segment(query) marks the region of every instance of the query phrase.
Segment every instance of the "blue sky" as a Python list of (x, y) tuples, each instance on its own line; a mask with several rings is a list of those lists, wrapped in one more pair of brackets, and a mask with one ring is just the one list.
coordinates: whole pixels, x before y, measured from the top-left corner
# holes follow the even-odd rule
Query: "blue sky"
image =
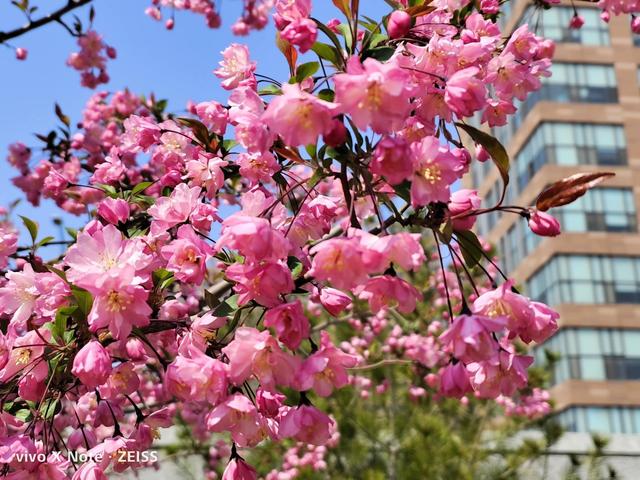
[[(283, 78), (287, 73), (286, 62), (274, 45), (275, 32), (271, 21), (265, 30), (253, 33), (248, 37), (236, 37), (230, 33), (230, 26), (240, 14), (242, 0), (226, 0), (222, 2), (223, 27), (214, 31), (207, 28), (203, 17), (186, 12), (176, 12), (176, 25), (174, 31), (167, 31), (161, 23), (152, 20), (144, 14), (144, 9), (152, 3), (148, 0), (95, 0), (95, 29), (102, 34), (107, 43), (116, 47), (119, 58), (109, 62), (108, 69), (111, 81), (99, 89), (112, 91), (126, 87), (137, 94), (155, 92), (157, 98), (169, 99), (169, 110), (182, 111), (187, 101), (226, 100), (228, 94), (218, 86), (217, 79), (212, 73), (220, 58), (219, 52), (232, 42), (249, 44), (253, 59), (257, 60), (259, 73)], [(28, 61), (16, 62), (12, 51), (0, 47), (0, 205), (6, 205), (22, 195), (9, 181), (16, 173), (5, 161), (8, 145), (18, 139), (31, 146), (36, 144), (33, 133), (48, 132), (57, 122), (52, 108), (57, 101), (75, 124), (80, 118), (80, 112), (93, 91), (79, 86), (79, 73), (65, 66), (66, 57), (76, 49), (75, 40), (58, 24), (52, 24), (15, 39), (12, 44), (29, 49)], [(58, 229), (52, 225), (51, 217), (61, 213), (51, 201), (44, 201), (37, 210), (24, 200), (16, 212), (38, 220), (44, 235), (57, 235)], [(0, 30), (10, 30), (25, 22), (19, 11), (4, 0), (0, 6)], [(329, 0), (314, 0), (314, 16), (325, 21), (340, 14)], [(375, 18), (391, 10), (384, 0), (368, 0), (363, 2), (362, 13)], [(63, 4), (66, 0), (32, 0), (31, 4), (40, 6), (37, 17)], [(78, 226), (83, 221), (66, 215), (65, 223)], [(83, 21), (88, 17), (88, 6), (76, 11)]]

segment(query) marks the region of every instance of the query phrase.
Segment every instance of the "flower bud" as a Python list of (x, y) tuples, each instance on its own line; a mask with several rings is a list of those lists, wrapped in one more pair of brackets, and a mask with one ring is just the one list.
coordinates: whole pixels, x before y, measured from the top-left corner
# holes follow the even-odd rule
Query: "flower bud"
[(412, 23), (412, 18), (407, 12), (399, 10), (395, 10), (390, 16), (388, 21), (387, 28), (389, 35), (390, 39), (395, 39), (403, 37), (410, 31)]
[(97, 211), (98, 215), (111, 224), (116, 225), (119, 223), (125, 223), (129, 217), (130, 211), (129, 205), (125, 200), (121, 199), (106, 198), (98, 205)]
[(24, 48), (20, 47), (17, 47), (15, 51), (15, 55), (17, 60), (26, 60), (28, 54), (28, 50)]
[(579, 29), (583, 26), (584, 22), (584, 20), (582, 16), (575, 14), (574, 14), (569, 23), (569, 27), (572, 29)]
[[(476, 190), (462, 189), (455, 192), (451, 195), (451, 200), (448, 207), (451, 217), (458, 216), (476, 209), (480, 207), (481, 200)], [(468, 230), (472, 228), (476, 220), (475, 216), (470, 215), (462, 218), (454, 219), (453, 221), (453, 225), (456, 230)]]
[(640, 34), (640, 17), (633, 16), (631, 22), (631, 28), (632, 32), (636, 34)]
[(535, 210), (532, 210), (528, 223), (531, 230), (538, 235), (543, 236), (549, 236), (551, 237), (559, 235), (561, 231), (559, 221), (552, 216), (546, 213)]
[(82, 383), (89, 389), (93, 389), (105, 383), (112, 371), (111, 358), (107, 351), (98, 341), (92, 340), (79, 351), (74, 359), (72, 373), (79, 378)]
[(344, 144), (346, 141), (348, 133), (343, 123), (337, 120), (336, 120), (333, 125), (330, 131), (323, 136), (324, 142), (328, 145), (333, 147), (337, 147)]
[(222, 480), (255, 480), (257, 476), (256, 470), (240, 458), (233, 458), (228, 464), (222, 476)]

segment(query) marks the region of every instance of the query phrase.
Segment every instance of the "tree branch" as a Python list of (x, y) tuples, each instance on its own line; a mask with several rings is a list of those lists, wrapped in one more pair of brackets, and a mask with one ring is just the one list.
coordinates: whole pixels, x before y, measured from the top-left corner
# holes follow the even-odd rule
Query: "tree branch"
[(48, 15), (29, 22), (24, 26), (8, 32), (0, 32), (0, 44), (8, 40), (15, 38), (52, 22), (61, 22), (61, 18), (70, 11), (90, 3), (93, 0), (68, 0), (67, 4), (56, 11), (53, 12)]

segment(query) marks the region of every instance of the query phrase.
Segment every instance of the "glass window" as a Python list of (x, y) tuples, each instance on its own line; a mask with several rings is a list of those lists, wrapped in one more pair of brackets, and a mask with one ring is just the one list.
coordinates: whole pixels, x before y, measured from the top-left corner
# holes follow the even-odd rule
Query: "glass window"
[(539, 362), (543, 361), (543, 350), (549, 350), (559, 355), (560, 360), (555, 365), (552, 374), (552, 384), (558, 384), (568, 379), (589, 380), (640, 380), (640, 330), (625, 329), (581, 328), (570, 327), (562, 329), (541, 346), (535, 347), (535, 354)]
[[(622, 257), (575, 255), (557, 255), (530, 277), (527, 283), (528, 292), (533, 298), (542, 299), (552, 304), (563, 303), (627, 303), (631, 304), (640, 303), (640, 257)], [(609, 271), (613, 271), (613, 276), (609, 275)], [(568, 284), (570, 289), (563, 288)]]
[[(569, 63), (555, 62), (551, 68), (551, 76), (542, 79), (542, 87), (537, 91), (530, 93), (524, 101), (515, 101), (514, 104), (518, 109), (505, 126), (494, 129), (494, 135), (506, 146), (528, 114), (538, 102), (542, 101), (582, 103), (618, 103), (618, 95), (615, 72), (612, 65)], [(578, 136), (586, 132), (573, 132)], [(561, 139), (558, 135), (556, 138)]]
[(634, 407), (613, 406), (609, 407), (581, 406), (573, 406), (565, 410), (556, 414), (556, 420), (568, 431), (576, 432), (621, 433), (625, 433), (629, 434), (640, 433), (640, 408)]
[[(627, 188), (595, 188), (575, 202), (561, 208), (553, 209), (549, 212), (558, 219), (564, 232), (608, 231), (613, 232), (637, 232), (637, 215), (634, 203), (633, 189)], [(637, 276), (634, 263), (622, 258), (612, 263), (595, 262), (590, 264), (583, 258), (577, 257), (569, 259), (570, 265), (561, 267), (560, 272), (572, 272), (571, 279), (591, 281), (591, 275), (604, 281), (612, 281), (616, 278), (619, 285), (617, 289), (618, 295), (633, 295), (633, 290), (636, 286), (634, 280)], [(506, 271), (513, 271), (520, 262), (538, 246), (542, 239), (531, 231), (525, 221), (518, 219), (501, 239), (499, 253)], [(575, 284), (569, 288), (574, 290), (577, 297), (581, 297), (580, 303), (589, 303), (589, 296), (597, 297), (599, 302), (604, 302), (604, 291), (595, 290), (588, 284)], [(486, 235), (498, 219), (487, 215), (482, 215), (483, 222), (478, 222), (479, 234)], [(487, 198), (487, 206), (493, 205), (494, 193), (490, 192)]]

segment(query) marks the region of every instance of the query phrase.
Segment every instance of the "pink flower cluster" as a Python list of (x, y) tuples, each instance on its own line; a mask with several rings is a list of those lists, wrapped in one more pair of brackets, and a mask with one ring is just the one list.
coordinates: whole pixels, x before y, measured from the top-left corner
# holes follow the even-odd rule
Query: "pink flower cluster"
[[(34, 205), (47, 197), (67, 212), (92, 214), (60, 258), (45, 262), (37, 252), (49, 239), (19, 248), (17, 234), (7, 219), (0, 223), (0, 319), (9, 326), (0, 335), (0, 377), (16, 410), (0, 416), (0, 461), (14, 478), (104, 478), (107, 469), (119, 472), (151, 464), (137, 455), (149, 449), (161, 428), (180, 422), (199, 443), (211, 442), (209, 478), (256, 479), (258, 472), (237, 452), (269, 440), (290, 446), (281, 470), (268, 473), (268, 479), (293, 478), (305, 469), (324, 470), (327, 448), (337, 445), (339, 425), (320, 406), (339, 389), (352, 386), (363, 399), (388, 391), (389, 381), (365, 374), (381, 365), (406, 365), (412, 377), (406, 394), (413, 402), (446, 397), (496, 399), (509, 413), (534, 417), (550, 411), (545, 390), (529, 388), (527, 371), (533, 360), (515, 346), (543, 342), (557, 330), (558, 313), (516, 291), (511, 280), (501, 284), (489, 248), (470, 231), (479, 215), (494, 211), (516, 211), (538, 236), (558, 235), (559, 223), (546, 212), (526, 207), (485, 206), (477, 191), (453, 188), (474, 162), (490, 159), (486, 145), (478, 145), (473, 156), (450, 126), (476, 116), (490, 127), (503, 126), (516, 107), (548, 74), (554, 45), (520, 26), (506, 42), (494, 17), (498, 2), (436, 2), (433, 10), (412, 16), (406, 9), (387, 21), (390, 37), (372, 30), (352, 32), (334, 21), (322, 28), (311, 18), (311, 0), (276, 0), (274, 18), (292, 78), (280, 83), (260, 75), (247, 46), (231, 44), (214, 72), (229, 95), (227, 101), (206, 100), (188, 105), (188, 119), (168, 114), (163, 101), (125, 91), (92, 95), (76, 133), (58, 110), (66, 137), (41, 136), (47, 157), (30, 166), (33, 149), (17, 142), (10, 147), (8, 161), (20, 173), (13, 181)], [(85, 463), (72, 473), (66, 461), (49, 459), (19, 466), (12, 459), (17, 452), (53, 452), (47, 438), (51, 423), (71, 448), (106, 456)], [(69, 60), (91, 87), (101, 82), (108, 48), (92, 30), (78, 40), (82, 49)], [(189, 9), (218, 21), (212, 1), (157, 1), (148, 13), (157, 18), (161, 8)], [(238, 33), (263, 25), (271, 2), (248, 1)], [(304, 53), (328, 30), (331, 42), (319, 48), (324, 65), (298, 65), (297, 51)], [(491, 259), (478, 281), (467, 269)], [(135, 454), (121, 462), (112, 454), (123, 451)], [(440, 255), (447, 249), (452, 259), (446, 269)], [(38, 416), (24, 407), (38, 401)], [(356, 25), (345, 2), (340, 9)], [(223, 474), (219, 464), (222, 457), (229, 458)]]
[(106, 59), (116, 59), (116, 50), (104, 43), (103, 39), (95, 30), (90, 30), (79, 36), (77, 41), (80, 51), (72, 53), (67, 60), (68, 65), (81, 73), (81, 85), (93, 89), (101, 84), (108, 83), (109, 77), (106, 71)]

